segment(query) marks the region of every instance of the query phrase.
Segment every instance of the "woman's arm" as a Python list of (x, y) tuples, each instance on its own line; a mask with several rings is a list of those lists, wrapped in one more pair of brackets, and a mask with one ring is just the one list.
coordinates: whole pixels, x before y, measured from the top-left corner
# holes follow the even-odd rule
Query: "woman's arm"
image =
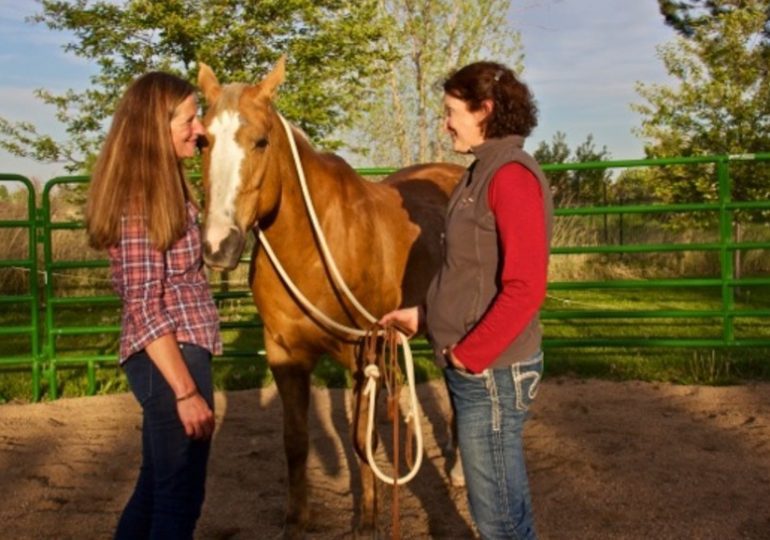
[(183, 358), (174, 334), (175, 328), (173, 320), (164, 309), (163, 302), (166, 263), (164, 253), (153, 247), (149, 239), (144, 218), (134, 216), (123, 218), (119, 253), (122, 272), (122, 282), (123, 300), (128, 317), (132, 322), (133, 328), (141, 329), (135, 336), (135, 348), (145, 350), (173, 391), (177, 399), (177, 409), (188, 436), (195, 438), (208, 438), (214, 431), (214, 414), (199, 392)]
[(547, 277), (548, 249), (545, 212), (540, 183), (531, 171), (519, 163), (508, 163), (497, 171), (489, 187), (488, 196), (489, 206), (494, 214), (499, 237), (501, 269), (500, 273), (501, 287), (484, 316), (474, 327), (451, 351), (454, 358), (472, 372), (477, 373), (485, 370), (515, 340), (536, 314), (545, 298)]
[(173, 334), (166, 334), (147, 345), (145, 350), (173, 391), (177, 400), (177, 411), (188, 436), (195, 439), (207, 439), (213, 434), (215, 423), (214, 415), (204, 398), (200, 394), (183, 358), (177, 342)]

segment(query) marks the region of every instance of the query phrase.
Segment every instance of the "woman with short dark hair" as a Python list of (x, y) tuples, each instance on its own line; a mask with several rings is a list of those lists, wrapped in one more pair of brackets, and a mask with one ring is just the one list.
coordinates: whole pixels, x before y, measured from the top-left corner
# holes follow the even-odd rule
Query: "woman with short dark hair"
[(548, 182), (536, 161), (522, 149), (524, 140), (536, 125), (537, 110), (528, 88), (504, 65), (492, 62), (476, 62), (456, 71), (444, 83), (445, 126), (456, 152), (473, 154), (475, 158), (450, 198), (447, 211), (443, 262), (429, 289), (424, 306), (396, 310), (381, 318), (382, 325), (394, 321), (414, 332), (424, 323), (438, 363), (442, 366), (455, 413), (458, 440), (472, 518), (483, 539), (536, 539), (523, 448), (522, 429), (542, 375), (541, 331), (538, 314), (545, 295), (553, 210)]

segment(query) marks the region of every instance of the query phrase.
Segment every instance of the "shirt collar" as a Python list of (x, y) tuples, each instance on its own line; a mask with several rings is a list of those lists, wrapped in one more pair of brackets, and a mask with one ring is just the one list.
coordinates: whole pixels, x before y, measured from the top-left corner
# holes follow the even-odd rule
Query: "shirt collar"
[(492, 158), (501, 152), (508, 150), (513, 146), (523, 149), (524, 137), (517, 135), (510, 135), (504, 137), (487, 139), (479, 145), (471, 148), (471, 151), (478, 160), (485, 161)]

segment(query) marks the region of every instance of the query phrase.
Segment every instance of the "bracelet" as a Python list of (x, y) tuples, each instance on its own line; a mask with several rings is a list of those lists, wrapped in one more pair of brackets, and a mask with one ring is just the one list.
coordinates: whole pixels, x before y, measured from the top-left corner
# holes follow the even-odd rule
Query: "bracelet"
[(189, 392), (188, 393), (176, 398), (176, 403), (181, 402), (191, 398), (196, 395), (198, 394), (198, 390), (199, 389), (195, 388)]

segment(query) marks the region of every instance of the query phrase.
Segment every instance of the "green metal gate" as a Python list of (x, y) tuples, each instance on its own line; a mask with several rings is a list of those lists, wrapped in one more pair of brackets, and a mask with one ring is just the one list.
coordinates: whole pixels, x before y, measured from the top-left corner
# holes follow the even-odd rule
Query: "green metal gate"
[[(40, 381), (43, 360), (40, 347), (40, 330), (38, 304), (39, 296), (37, 276), (38, 272), (38, 261), (36, 251), (38, 236), (35, 194), (34, 184), (25, 177), (14, 174), (0, 174), (0, 185), (6, 187), (21, 184), (19, 193), (26, 192), (26, 216), (14, 218), (6, 215), (0, 216), (0, 230), (7, 232), (14, 230), (23, 231), (26, 238), (26, 256), (0, 260), (0, 269), (4, 270), (7, 276), (12, 271), (24, 273), (22, 280), (27, 285), (19, 292), (12, 291), (10, 286), (5, 287), (0, 292), (0, 305), (5, 313), (0, 320), (0, 335), (6, 339), (22, 336), (28, 338), (28, 345), (15, 348), (8, 355), (8, 348), (0, 346), (0, 368), (9, 369), (30, 368), (32, 373), (33, 399), (37, 401), (40, 397)], [(17, 319), (6, 318), (9, 313), (18, 312), (27, 314)]]
[[(770, 250), (770, 235), (760, 241), (746, 242), (735, 239), (734, 214), (739, 211), (770, 211), (770, 201), (733, 201), (730, 171), (734, 162), (770, 163), (770, 154), (745, 156), (719, 156), (649, 160), (636, 160), (544, 165), (545, 172), (684, 166), (711, 166), (719, 187), (717, 200), (702, 203), (635, 205), (624, 204), (556, 209), (556, 219), (607, 218), (650, 214), (703, 212), (715, 215), (718, 230), (713, 241), (692, 243), (630, 243), (619, 241), (593, 245), (555, 245), (552, 250), (552, 262), (571, 255), (604, 256), (685, 252), (717, 253), (720, 274), (702, 277), (673, 277), (642, 279), (567, 280), (549, 282), (549, 298), (541, 314), (545, 329), (544, 348), (701, 347), (770, 347), (770, 306), (747, 306), (736, 303), (736, 289), (743, 287), (769, 287), (770, 276), (736, 277), (732, 254), (742, 250)], [(24, 324), (16, 317), (0, 319), (0, 336), (28, 336), (30, 347), (0, 358), (0, 369), (31, 368), (34, 400), (41, 398), (43, 382), (49, 397), (57, 398), (59, 372), (75, 367), (86, 367), (89, 395), (96, 391), (96, 374), (100, 366), (116, 366), (119, 302), (111, 290), (103, 255), (59, 257), (56, 253), (57, 235), (84, 228), (80, 216), (55, 217), (52, 209), (55, 189), (86, 184), (88, 177), (61, 177), (47, 182), (43, 190), (40, 210), (36, 210), (34, 185), (19, 175), (1, 175), (0, 182), (21, 182), (27, 191), (27, 219), (0, 219), (0, 228), (22, 228), (30, 238), (27, 258), (0, 260), (0, 269), (14, 268), (29, 273), (28, 289), (19, 294), (0, 293), (0, 306), (20, 305), (28, 317)], [(668, 305), (634, 309), (581, 303), (578, 296), (585, 291), (606, 291), (612, 295), (640, 291), (640, 295), (660, 295), (666, 291), (707, 290), (718, 291), (718, 304), (708, 309), (690, 309)], [(579, 324), (613, 325), (622, 322), (630, 324), (658, 321), (670, 335), (671, 327), (693, 325), (700, 321), (718, 321), (719, 335), (695, 338), (684, 336), (648, 335), (613, 337), (593, 329), (585, 330)], [(234, 285), (216, 274), (213, 287), (220, 309), (229, 301), (247, 302), (250, 294), (244, 280)], [(255, 359), (255, 348), (239, 345), (239, 340), (230, 340), (216, 363)], [(261, 325), (255, 314), (245, 318), (223, 316), (222, 331), (253, 331)], [(735, 320), (759, 321), (755, 335), (736, 331)], [(85, 287), (67, 288), (59, 284), (78, 275), (85, 276)], [(393, 169), (358, 169), (361, 174), (372, 176), (388, 175)], [(77, 339), (94, 337), (102, 340), (97, 346), (78, 347)], [(557, 335), (560, 325), (577, 325), (573, 336)], [(96, 294), (88, 288), (90, 283), (104, 294)], [(421, 340), (417, 349), (426, 350), (427, 344)], [(37, 274), (42, 275), (42, 287), (38, 287)], [(67, 340), (75, 340), (75, 346), (62, 344)], [(36, 245), (42, 245), (42, 254), (37, 254)]]
[(568, 339), (546, 339), (546, 346), (551, 347), (656, 347), (757, 347), (770, 345), (770, 333), (760, 336), (735, 336), (734, 320), (744, 318), (770, 318), (770, 306), (759, 308), (737, 308), (735, 300), (735, 290), (740, 287), (770, 286), (770, 276), (743, 278), (735, 276), (734, 253), (743, 250), (768, 250), (770, 246), (770, 233), (763, 241), (745, 242), (735, 240), (734, 215), (737, 211), (770, 210), (770, 200), (734, 202), (732, 198), (731, 164), (738, 162), (770, 163), (770, 154), (753, 154), (749, 155), (676, 158), (649, 160), (636, 160), (544, 165), (544, 171), (577, 170), (602, 170), (610, 168), (659, 167), (709, 165), (714, 167), (718, 189), (718, 199), (713, 202), (678, 204), (620, 205), (586, 208), (560, 209), (556, 211), (557, 216), (598, 216), (644, 214), (708, 212), (718, 215), (718, 239), (712, 242), (629, 245), (606, 245), (586, 247), (558, 246), (552, 249), (553, 255), (584, 254), (613, 254), (691, 252), (718, 252), (720, 270), (719, 277), (615, 280), (595, 282), (549, 282), (549, 292), (595, 289), (660, 291), (667, 289), (692, 289), (711, 288), (720, 290), (721, 306), (707, 310), (675, 309), (636, 310), (585, 309), (580, 311), (545, 309), (542, 315), (542, 320), (595, 319), (615, 320), (628, 319), (720, 319), (722, 324), (721, 336), (708, 338), (677, 338), (673, 339), (646, 337), (619, 340), (591, 337)]

